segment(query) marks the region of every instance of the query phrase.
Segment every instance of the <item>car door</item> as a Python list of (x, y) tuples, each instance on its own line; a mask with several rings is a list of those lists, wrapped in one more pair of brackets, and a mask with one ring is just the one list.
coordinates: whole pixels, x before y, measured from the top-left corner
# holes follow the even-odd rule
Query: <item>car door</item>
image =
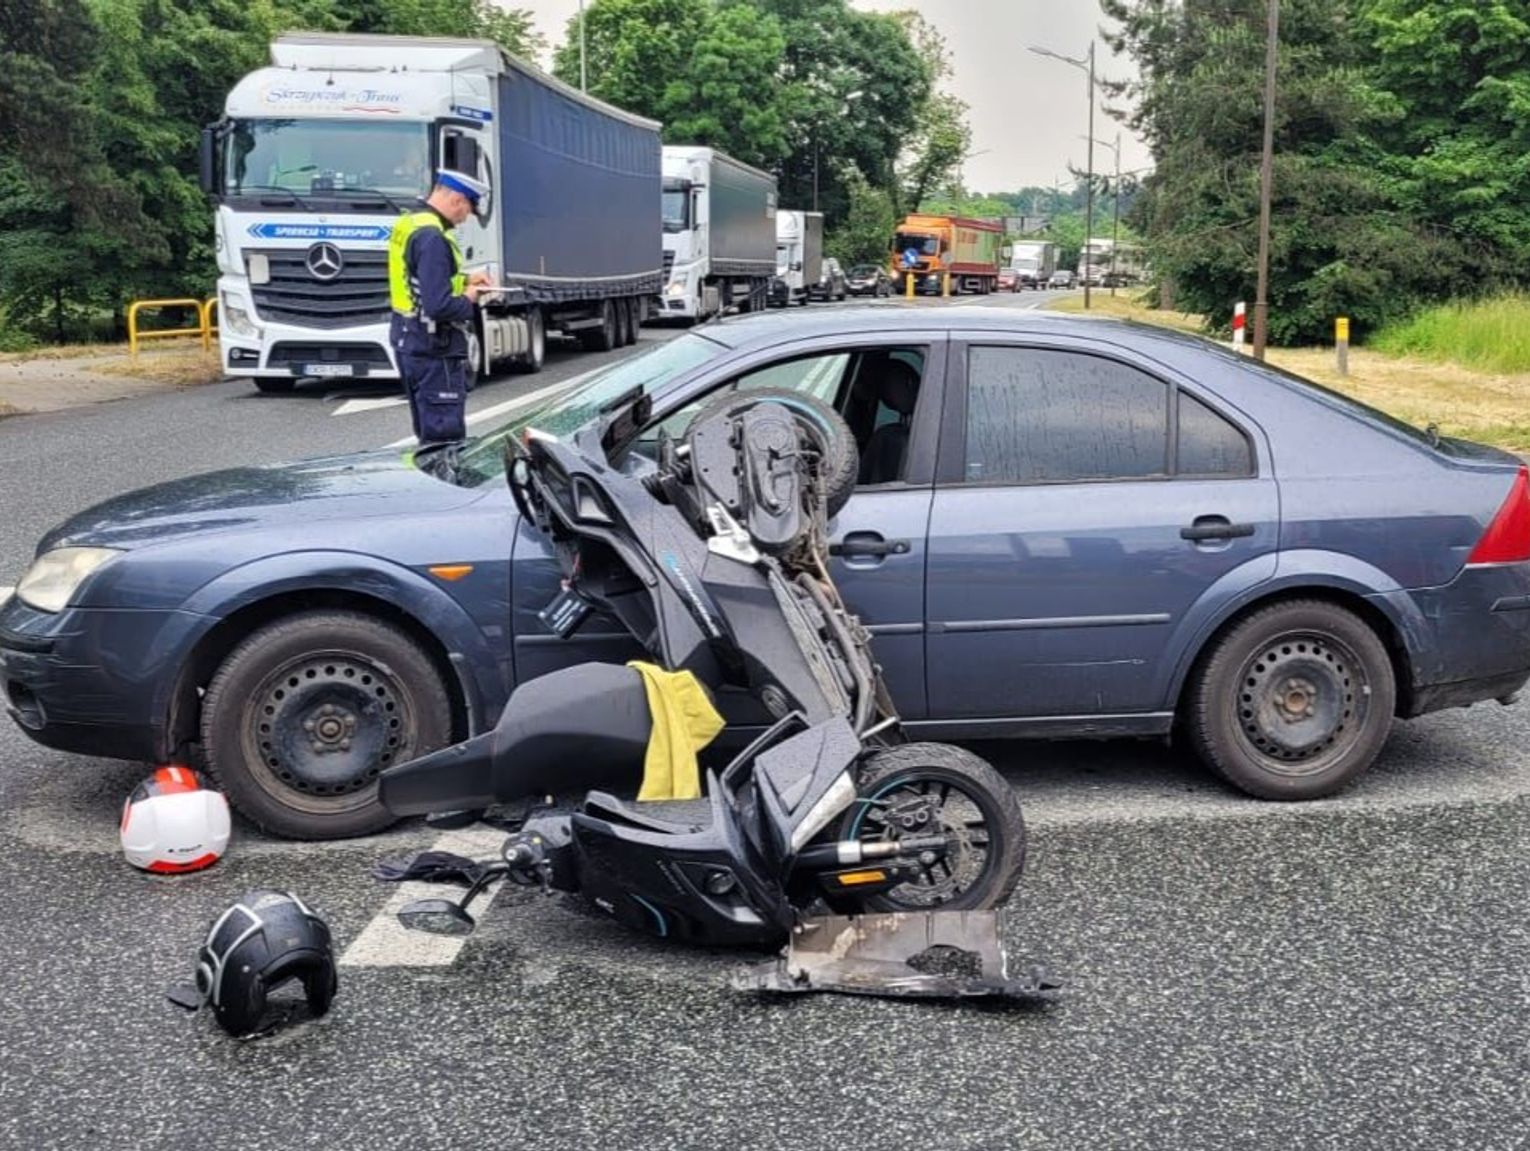
[(1061, 339), (1028, 342), (977, 334), (952, 344), (930, 534), (927, 585), (928, 704), (937, 719), (1151, 716), (1173, 711), (1167, 684), (1207, 601), (1272, 575), (1278, 537), (1278, 494), (1260, 432), (1198, 387), (1119, 346)]
[[(656, 440), (660, 428), (678, 437), (703, 404), (724, 389), (790, 388), (843, 408), (851, 401), (857, 373), (868, 352), (917, 353), (922, 372), (915, 410), (909, 418), (910, 439), (899, 476), (861, 486), (829, 526), (831, 542), (830, 570), (852, 610), (858, 612), (874, 637), (874, 649), (898, 707), (911, 719), (925, 711), (924, 591), (925, 533), (929, 518), (945, 359), (945, 333), (901, 331), (895, 339), (847, 336), (824, 338), (754, 355), (732, 365), (661, 408), (642, 440)], [(524, 524), (516, 547), (515, 640), (517, 679), (523, 680), (584, 660), (619, 660), (639, 657), (635, 642), (617, 629), (614, 621), (592, 621), (569, 641), (557, 639), (535, 617), (558, 590), (558, 572), (546, 545)], [(899, 418), (876, 404), (865, 413), (872, 425)]]

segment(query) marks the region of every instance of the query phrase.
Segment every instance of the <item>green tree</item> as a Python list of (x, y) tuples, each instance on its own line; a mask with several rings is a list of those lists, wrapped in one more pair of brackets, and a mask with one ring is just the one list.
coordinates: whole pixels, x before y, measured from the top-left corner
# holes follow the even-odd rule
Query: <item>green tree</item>
[(830, 233), (825, 242), (826, 253), (839, 259), (846, 268), (862, 263), (883, 263), (887, 260), (891, 238), (897, 225), (897, 215), (890, 195), (885, 190), (872, 186), (859, 171), (851, 168), (845, 177), (849, 206), (845, 222)]
[[(1400, 210), (1378, 141), (1395, 128), (1399, 103), (1374, 85), (1366, 67), (1368, 48), (1355, 29), (1359, 0), (1283, 0), (1276, 127), (1270, 293), (1270, 334), (1277, 343), (1326, 339), (1335, 313), (1350, 314), (1361, 330), (1378, 325), (1463, 273), (1462, 246)], [(1235, 300), (1254, 298), (1266, 4), (1259, 0), (1101, 0), (1105, 13), (1120, 23), (1112, 45), (1135, 58), (1139, 78), (1115, 89), (1134, 104), (1129, 122), (1147, 139), (1154, 153), (1156, 172), (1146, 180), (1132, 220), (1145, 233), (1154, 268), (1176, 285), (1181, 306), (1225, 320)]]
[(931, 91), (917, 113), (912, 131), (903, 143), (898, 155), (895, 182), (898, 204), (906, 210), (913, 211), (936, 189), (947, 183), (956, 175), (971, 146), (971, 132), (966, 119), (968, 108), (964, 102), (940, 87), (952, 76), (949, 53), (944, 39), (935, 28), (914, 11), (896, 14), (906, 35), (925, 66)]
[[(584, 41), (590, 94), (638, 115), (661, 121), (667, 108), (666, 91), (685, 71), (694, 45), (701, 40), (714, 11), (711, 0), (589, 0), (584, 13)], [(580, 16), (569, 21), (567, 38), (554, 54), (554, 74), (577, 88), (580, 81)]]

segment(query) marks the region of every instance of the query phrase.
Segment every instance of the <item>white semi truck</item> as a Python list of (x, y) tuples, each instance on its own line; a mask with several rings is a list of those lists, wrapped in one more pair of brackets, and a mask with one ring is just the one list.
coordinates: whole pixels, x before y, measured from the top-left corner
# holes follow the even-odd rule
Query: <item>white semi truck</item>
[(337, 34), (293, 34), (271, 45), (271, 64), (242, 78), (227, 97), (224, 118), (203, 132), (200, 177), (216, 204), (220, 350), (227, 375), (252, 378), (262, 391), (287, 391), (301, 378), (398, 378), (389, 342), (388, 236), (399, 214), (417, 209), (440, 166), (475, 174), (492, 188), (473, 217), (455, 229), (467, 270), (486, 270), (500, 290), (484, 297), (468, 339), (474, 374), (501, 360), (528, 372), (540, 369), (549, 334), (572, 336), (594, 351), (630, 343), (662, 284), (660, 127), (579, 93), (484, 41)]
[(663, 255), (666, 284), (659, 303), (659, 317), (698, 320), (717, 315), (725, 309), (756, 310), (764, 307), (775, 269), (777, 194), (775, 178), (708, 147), (664, 146), (663, 155)]
[(823, 234), (823, 215), (818, 212), (782, 210), (776, 214), (776, 270), (771, 285), (771, 302), (784, 306), (794, 303), (808, 303), (808, 289), (818, 284), (822, 274)]
[(1012, 246), (1010, 265), (1015, 272), (1022, 287), (1046, 288), (1057, 267), (1057, 244), (1050, 242), (1028, 241), (1016, 241)]

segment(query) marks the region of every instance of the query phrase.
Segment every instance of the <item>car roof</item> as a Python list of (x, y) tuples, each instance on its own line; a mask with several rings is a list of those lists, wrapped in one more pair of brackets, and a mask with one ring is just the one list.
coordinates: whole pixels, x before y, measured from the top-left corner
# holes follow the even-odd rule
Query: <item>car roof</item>
[[(972, 305), (959, 305), (933, 308), (911, 304), (896, 299), (874, 304), (851, 305), (819, 310), (754, 313), (713, 320), (697, 330), (707, 338), (734, 350), (771, 346), (786, 340), (855, 333), (871, 337), (906, 334), (912, 321), (921, 329), (1072, 335), (1088, 339), (1109, 339), (1108, 335), (1176, 339), (1191, 347), (1205, 346), (1205, 339), (1155, 326), (1111, 318), (1022, 309)], [(917, 308), (917, 319), (911, 321), (910, 311)]]

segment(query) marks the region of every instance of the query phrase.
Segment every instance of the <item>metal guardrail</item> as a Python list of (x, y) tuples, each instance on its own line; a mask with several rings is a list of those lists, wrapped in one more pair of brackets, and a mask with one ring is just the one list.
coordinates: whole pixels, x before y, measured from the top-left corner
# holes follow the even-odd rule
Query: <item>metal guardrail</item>
[[(130, 355), (136, 358), (139, 342), (143, 339), (200, 336), (204, 352), (211, 351), (211, 338), (219, 331), (212, 318), (218, 304), (216, 297), (203, 300), (188, 298), (139, 300), (129, 304), (127, 319), (130, 350)], [(145, 309), (160, 309), (170, 307), (186, 307), (195, 309), (197, 317), (197, 327), (140, 330), (138, 326), (138, 314)]]

